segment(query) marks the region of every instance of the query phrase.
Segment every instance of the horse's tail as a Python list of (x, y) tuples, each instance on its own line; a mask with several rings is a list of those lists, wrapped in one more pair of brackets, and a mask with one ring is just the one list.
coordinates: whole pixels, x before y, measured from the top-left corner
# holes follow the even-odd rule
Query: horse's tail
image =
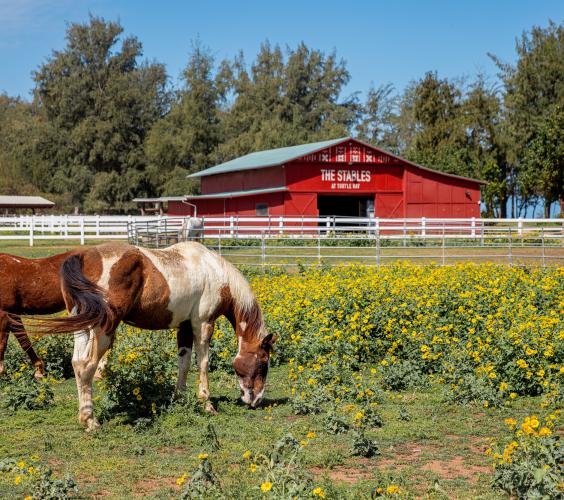
[(114, 321), (114, 314), (105, 297), (105, 291), (86, 277), (83, 272), (83, 254), (73, 254), (62, 263), (60, 274), (62, 291), (68, 308), (73, 312), (71, 316), (59, 318), (53, 318), (42, 320), (41, 332), (46, 334), (67, 333), (98, 327), (105, 331), (109, 331)]

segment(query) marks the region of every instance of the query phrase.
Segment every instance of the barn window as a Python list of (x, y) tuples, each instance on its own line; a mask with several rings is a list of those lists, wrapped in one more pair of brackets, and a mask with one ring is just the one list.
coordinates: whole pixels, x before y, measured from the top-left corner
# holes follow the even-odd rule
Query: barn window
[(269, 214), (268, 207), (269, 209), (268, 204), (264, 203), (257, 203), (256, 206), (256, 215), (261, 216), (265, 216)]

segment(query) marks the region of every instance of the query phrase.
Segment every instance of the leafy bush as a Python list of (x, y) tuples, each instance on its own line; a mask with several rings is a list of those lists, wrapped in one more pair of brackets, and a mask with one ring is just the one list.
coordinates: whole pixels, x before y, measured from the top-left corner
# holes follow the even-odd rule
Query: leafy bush
[(360, 456), (368, 458), (372, 457), (380, 453), (376, 444), (376, 443), (366, 436), (364, 432), (361, 428), (357, 428), (353, 430), (353, 437), (351, 451), (352, 456)]
[[(73, 376), (72, 360), (73, 348), (73, 335), (50, 335), (52, 336), (33, 337), (33, 347), (36, 352), (44, 361), (47, 375), (58, 379), (63, 378), (69, 378)], [(22, 365), (30, 365), (30, 361), (27, 355), (20, 347), (13, 335), (10, 335), (9, 343), (6, 352), (6, 367), (8, 374), (19, 370)]]
[(175, 362), (175, 343), (166, 332), (140, 332), (129, 327), (123, 326), (109, 355), (104, 377), (99, 384), (105, 390), (101, 402), (103, 418), (107, 418), (118, 413), (125, 413), (132, 421), (141, 418), (152, 418), (161, 410), (169, 405), (174, 395), (176, 385), (177, 369)]
[(562, 498), (564, 494), (564, 484), (561, 480), (564, 476), (564, 451), (559, 436), (553, 433), (554, 422), (558, 417), (559, 411), (546, 418), (544, 424), (536, 416), (526, 417), (519, 427), (513, 418), (506, 419), (506, 423), (514, 430), (512, 440), (504, 445), (496, 443), (496, 451), (490, 449), (486, 452), (493, 458), (495, 468), (494, 485), (500, 488), (510, 495), (522, 499), (543, 499)]
[(10, 377), (4, 379), (0, 382), (1, 394), (0, 400), (3, 406), (14, 411), (21, 409), (34, 410), (47, 408), (53, 403), (54, 397), (54, 393), (52, 387), (52, 380), (44, 378), (40, 380), (36, 380), (33, 375), (33, 370), (22, 364), (21, 370), (17, 372)]
[(7, 459), (0, 461), (0, 473), (9, 474), (13, 476), (13, 481), (16, 486), (23, 487), (30, 493), (31, 498), (35, 498), (45, 500), (67, 500), (75, 497), (78, 491), (77, 483), (73, 478), (67, 475), (63, 480), (55, 477), (52, 470), (47, 466), (39, 462), (39, 457), (32, 457), (30, 461)]
[(180, 496), (181, 500), (194, 499), (221, 499), (226, 498), (221, 488), (221, 484), (212, 469), (212, 465), (207, 454), (203, 453), (199, 455), (199, 464), (195, 471), (189, 477), (191, 478), (185, 483), (188, 474), (183, 475), (177, 480), (177, 484), (186, 484)]
[(419, 367), (411, 361), (402, 361), (395, 363), (386, 365), (381, 367), (383, 388), (394, 391), (401, 391), (413, 388), (427, 386), (427, 380), (421, 372)]

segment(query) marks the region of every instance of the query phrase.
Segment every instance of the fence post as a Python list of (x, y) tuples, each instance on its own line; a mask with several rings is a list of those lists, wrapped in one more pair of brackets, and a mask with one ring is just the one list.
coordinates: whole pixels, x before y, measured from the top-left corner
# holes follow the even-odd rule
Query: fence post
[(471, 224), (471, 236), (473, 239), (476, 235), (476, 218), (474, 217), (472, 217)]
[[(97, 214), (96, 217), (96, 236), (99, 237), (100, 235), (100, 215)], [(128, 231), (131, 226), (130, 225), (131, 220), (128, 220)]]
[(508, 256), (509, 264), (511, 267), (513, 262), (512, 249), (512, 236), (511, 227), (508, 227), (508, 237), (509, 241), (508, 252)]
[(403, 247), (406, 247), (407, 231), (407, 224), (405, 220), (403, 222)]
[(445, 255), (445, 248), (446, 244), (445, 237), (445, 223), (443, 220), (442, 235), (442, 265), (444, 266), (446, 262)]
[(279, 218), (279, 234), (282, 235), (284, 234), (284, 223), (283, 218), (281, 215)]
[(376, 218), (375, 223), (376, 248), (377, 252), (376, 259), (377, 257), (377, 267), (380, 268), (381, 262), (381, 254), (380, 239), (379, 222), (379, 218)]
[(81, 216), (80, 219), (80, 245), (84, 245), (85, 243), (85, 233), (84, 220), (84, 216)]
[(34, 246), (34, 233), (35, 217), (36, 216), (32, 215), (30, 220), (29, 229), (29, 246), (32, 247)]
[(262, 232), (261, 233), (261, 261), (263, 273), (265, 272), (266, 249), (265, 242), (265, 235), (264, 231)]
[(68, 214), (65, 214), (64, 217), (64, 236), (67, 237), (68, 235)]
[(422, 238), (425, 238), (426, 234), (426, 217), (422, 217), (421, 222), (421, 234)]
[(544, 226), (541, 226), (541, 235), (542, 255), (542, 267), (544, 268), (546, 265), (545, 244), (544, 229)]
[(230, 216), (230, 235), (233, 235), (234, 233), (234, 217), (232, 216)]

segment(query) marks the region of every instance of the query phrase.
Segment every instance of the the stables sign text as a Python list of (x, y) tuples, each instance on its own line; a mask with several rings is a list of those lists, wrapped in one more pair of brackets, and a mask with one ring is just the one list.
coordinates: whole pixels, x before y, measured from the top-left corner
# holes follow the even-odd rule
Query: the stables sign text
[(370, 170), (338, 169), (321, 169), (321, 182), (330, 184), (330, 189), (360, 189), (362, 184), (371, 183), (372, 175)]

